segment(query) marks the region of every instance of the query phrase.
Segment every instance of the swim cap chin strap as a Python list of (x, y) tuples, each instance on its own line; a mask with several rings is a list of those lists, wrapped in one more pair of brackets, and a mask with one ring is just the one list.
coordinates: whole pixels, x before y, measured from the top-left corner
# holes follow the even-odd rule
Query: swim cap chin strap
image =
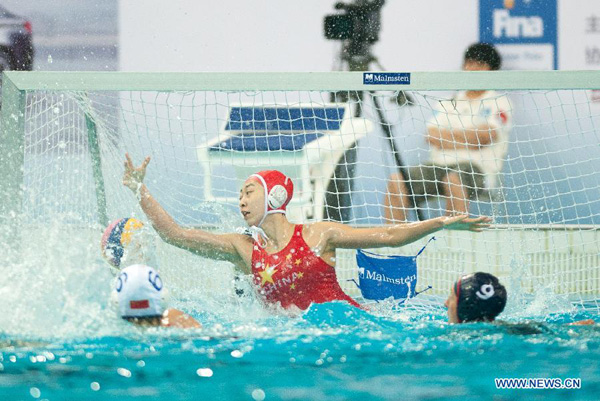
[(257, 226), (252, 226), (248, 228), (249, 233), (250, 231), (251, 236), (254, 240), (256, 242), (264, 249), (267, 245), (268, 237), (262, 228), (261, 228)]
[(462, 323), (462, 320), (459, 313), (458, 312), (458, 308), (460, 300), (460, 290), (462, 277), (458, 279), (458, 280), (455, 284), (455, 289), (454, 287), (455, 292), (456, 300), (457, 298), (456, 307), (456, 311), (457, 315), (458, 323)]

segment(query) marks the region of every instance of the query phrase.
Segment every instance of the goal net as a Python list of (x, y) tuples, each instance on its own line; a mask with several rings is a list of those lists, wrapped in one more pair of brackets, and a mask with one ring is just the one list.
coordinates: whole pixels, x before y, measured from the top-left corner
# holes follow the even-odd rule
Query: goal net
[[(412, 73), (409, 84), (371, 84), (363, 73), (216, 74), (54, 73), (7, 73), (3, 76), (0, 205), (4, 239), (25, 242), (24, 229), (58, 224), (98, 233), (113, 219), (129, 216), (145, 219), (132, 193), (121, 184), (125, 152), (139, 165), (146, 156), (152, 157), (145, 180), (151, 192), (180, 225), (230, 233), (245, 224), (237, 210), (240, 185), (249, 174), (266, 169), (279, 169), (294, 179), (295, 191), (287, 216), (297, 223), (328, 220), (363, 226), (430, 218), (466, 207), (471, 215), (492, 215), (495, 225), (484, 233), (443, 231), (419, 258), (417, 290), (432, 285), (429, 294), (443, 296), (461, 272), (487, 271), (499, 276), (516, 300), (543, 296), (596, 309), (600, 295), (600, 135), (600, 73), (571, 72)], [(339, 250), (336, 265), (342, 287), (353, 296), (360, 294), (352, 281), (358, 274), (353, 250)], [(427, 239), (400, 249), (383, 249), (378, 252), (415, 255)]]

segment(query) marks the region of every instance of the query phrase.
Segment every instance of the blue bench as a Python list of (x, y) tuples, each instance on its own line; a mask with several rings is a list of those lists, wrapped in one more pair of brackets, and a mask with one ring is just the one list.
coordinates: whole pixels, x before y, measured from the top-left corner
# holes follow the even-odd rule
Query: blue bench
[(305, 145), (323, 136), (323, 133), (307, 133), (285, 134), (270, 134), (262, 132), (247, 134), (241, 134), (230, 137), (209, 148), (209, 152), (224, 151), (249, 152), (263, 151), (299, 151), (303, 149)]
[(287, 131), (296, 132), (331, 131), (339, 131), (346, 112), (344, 107), (322, 107), (317, 108), (299, 107), (291, 107), (253, 106), (251, 107), (231, 107), (229, 117), (224, 130), (244, 133), (253, 132), (263, 132), (271, 134), (276, 134)]

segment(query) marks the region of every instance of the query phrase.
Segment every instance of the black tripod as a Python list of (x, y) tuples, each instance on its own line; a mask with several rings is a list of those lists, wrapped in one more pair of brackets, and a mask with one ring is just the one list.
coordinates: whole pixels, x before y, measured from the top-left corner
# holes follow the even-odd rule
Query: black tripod
[[(337, 163), (335, 171), (326, 192), (324, 216), (336, 221), (346, 222), (350, 220), (351, 199), (350, 195), (353, 189), (357, 155), (357, 146), (355, 142), (344, 154)], [(406, 187), (411, 205), (415, 209), (418, 221), (423, 219), (422, 213), (417, 206), (416, 198), (412, 189), (412, 185), (407, 181), (409, 176), (393, 137), (393, 130), (384, 113), (379, 99), (373, 91), (359, 91), (351, 94), (347, 92), (336, 92), (331, 94), (331, 102), (347, 102), (355, 100), (360, 105), (367, 92), (373, 101), (379, 122), (382, 128), (388, 145), (392, 153), (397, 170), (407, 184)], [(370, 53), (368, 45), (357, 50), (355, 43), (349, 42), (343, 45), (340, 56), (341, 61), (347, 65), (349, 71), (369, 71), (370, 64), (374, 62), (382, 70), (381, 65), (376, 58)], [(399, 91), (396, 97), (396, 104), (400, 107), (411, 104), (410, 97), (404, 91)], [(354, 116), (359, 118), (362, 114), (362, 108), (358, 105), (354, 111)]]

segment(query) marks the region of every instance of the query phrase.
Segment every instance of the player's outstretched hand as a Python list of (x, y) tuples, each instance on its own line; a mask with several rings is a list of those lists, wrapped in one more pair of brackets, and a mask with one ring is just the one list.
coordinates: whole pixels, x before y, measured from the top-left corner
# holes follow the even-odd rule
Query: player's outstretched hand
[(143, 182), (146, 172), (146, 168), (151, 159), (147, 156), (139, 168), (134, 166), (131, 158), (127, 152), (126, 154), (126, 160), (124, 163), (125, 171), (123, 177), (123, 184), (132, 190), (132, 191), (137, 192), (141, 186)]
[(484, 216), (475, 218), (471, 218), (467, 215), (463, 215), (459, 215), (443, 217), (444, 227), (445, 229), (460, 230), (464, 230), (476, 232), (479, 232), (486, 228), (490, 227), (491, 218)]

